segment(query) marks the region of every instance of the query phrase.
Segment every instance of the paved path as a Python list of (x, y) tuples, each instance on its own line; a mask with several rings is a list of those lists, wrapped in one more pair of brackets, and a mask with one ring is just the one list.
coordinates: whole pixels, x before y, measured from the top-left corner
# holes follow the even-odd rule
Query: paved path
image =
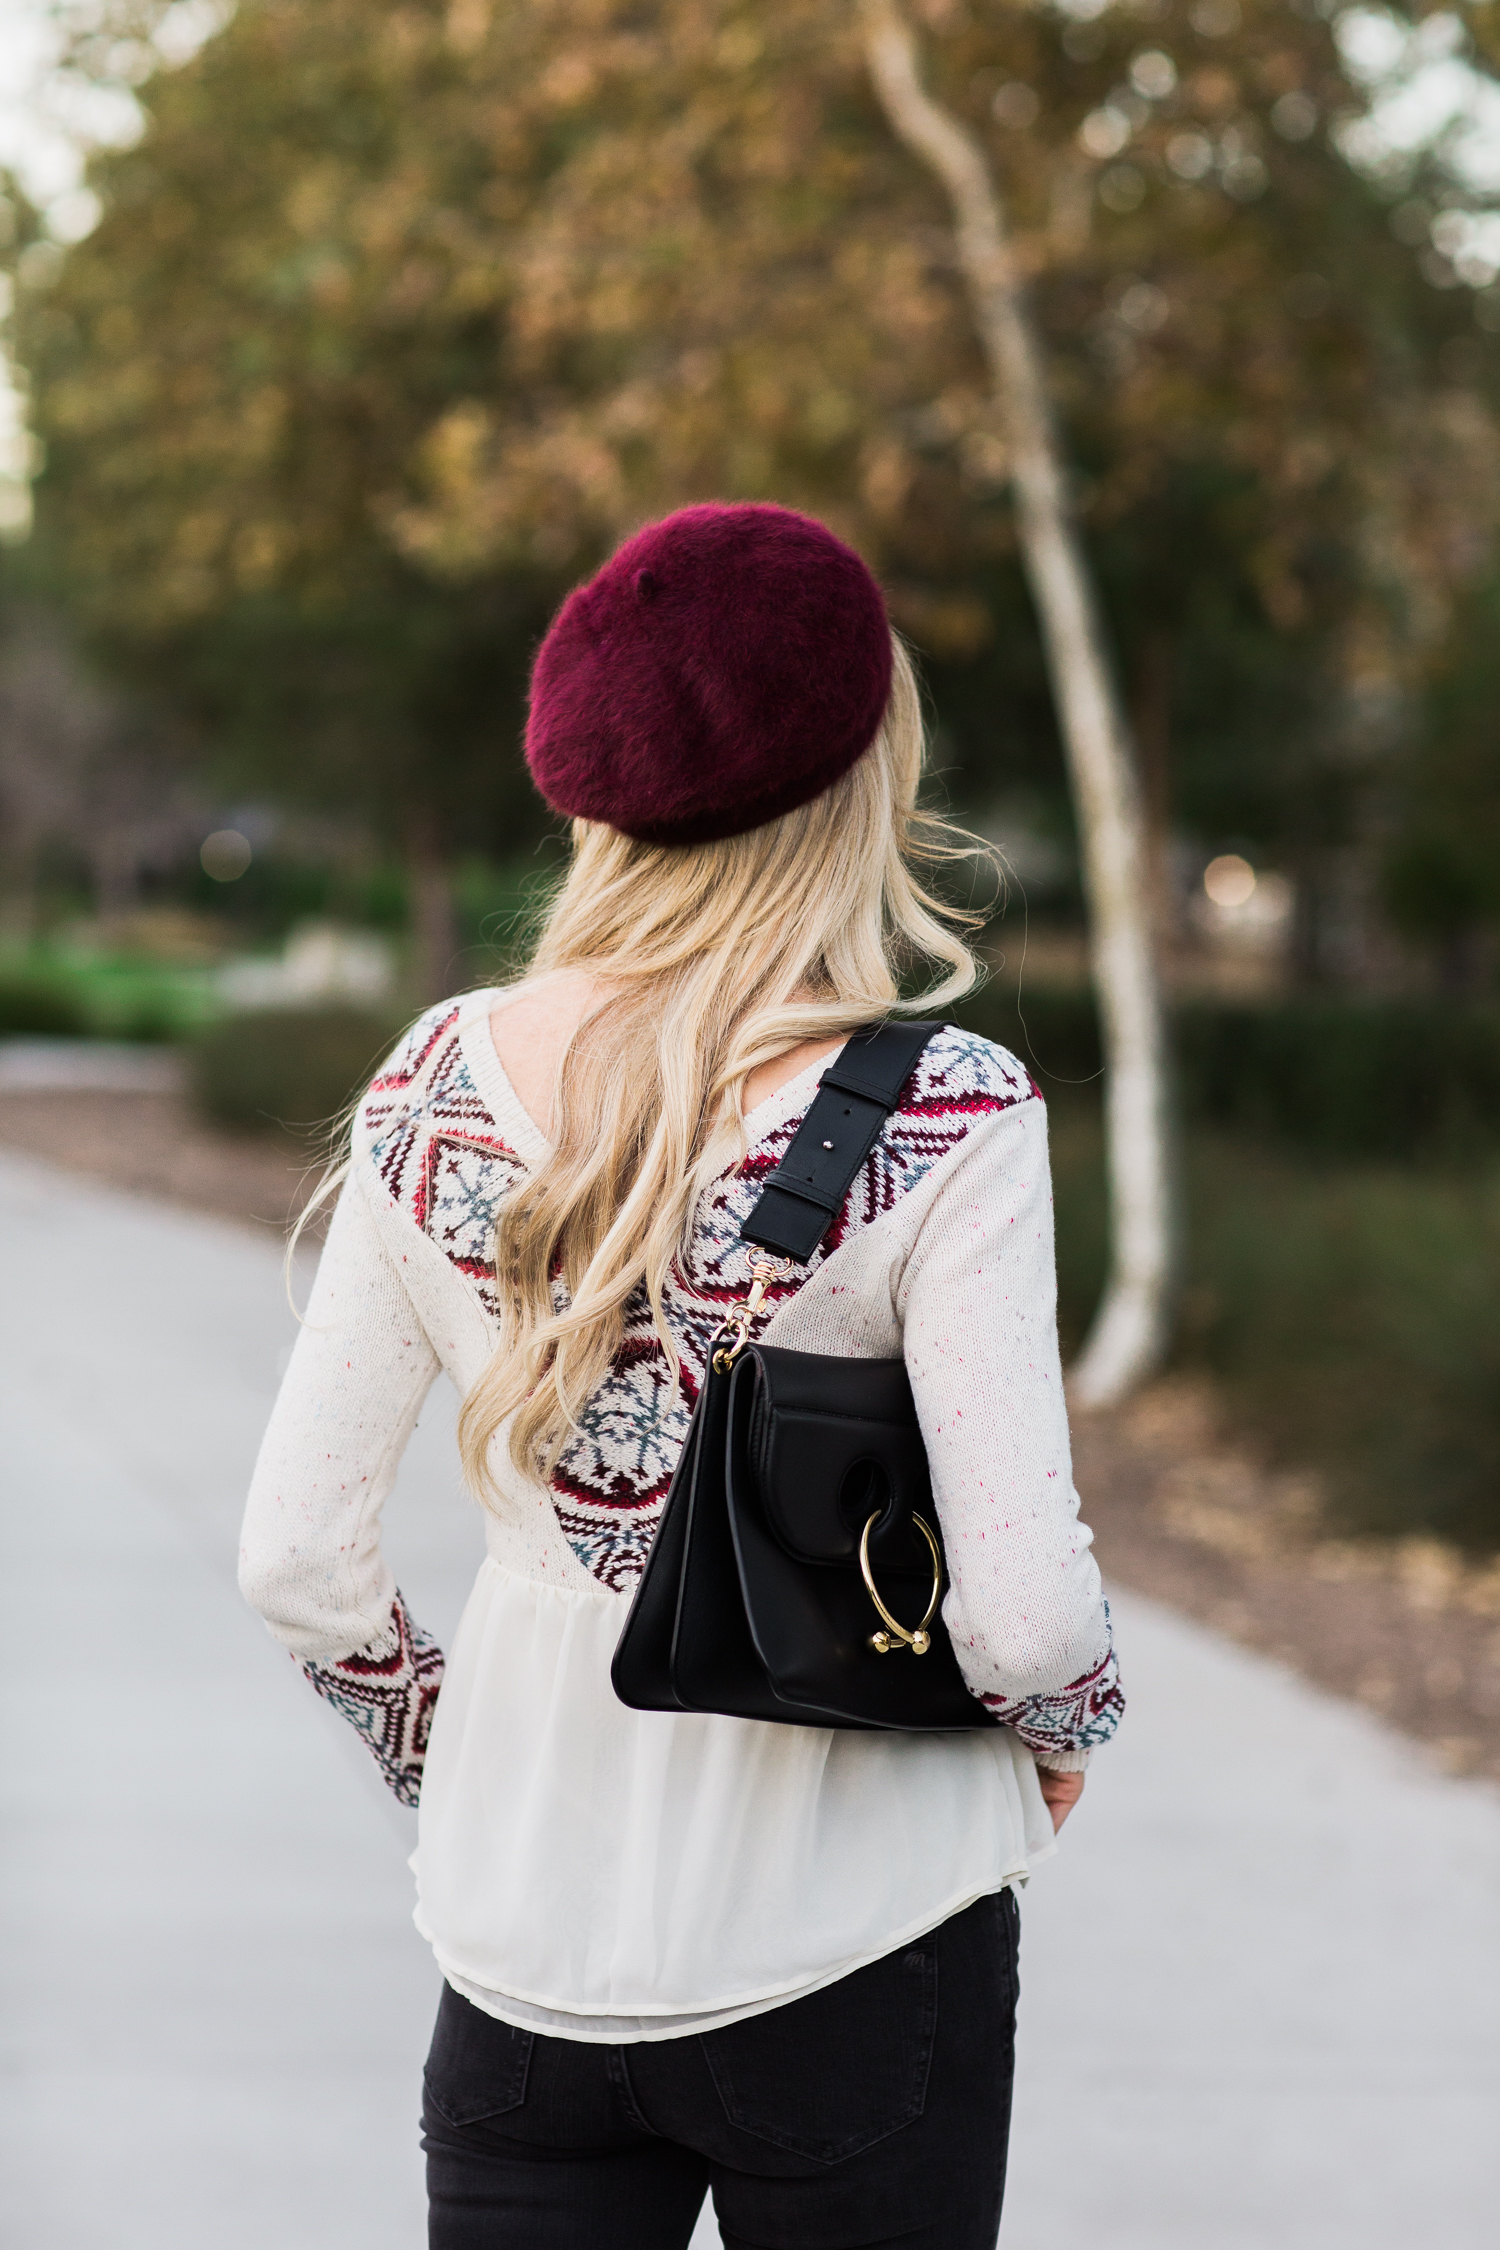
[(185, 1059), (181, 1048), (81, 1039), (0, 1037), (0, 1092), (147, 1093), (181, 1092), (186, 1078)]
[[(0, 1383), (4, 1396), (4, 1578), (13, 1696), (3, 1772), (9, 1844), (0, 1887), (4, 1979), (0, 2237), (17, 2250), (418, 2250), (424, 2231), (413, 2113), (436, 1976), (408, 1921), (409, 1817), (385, 1794), (360, 1748), (237, 1602), (231, 1573), (242, 1488), (291, 1333), (276, 1249), (249, 1236), (0, 1156)], [(1117, 1604), (1133, 1708), (1121, 1742), (1099, 1761), (1083, 1810), (1025, 1902), (1023, 2060), (1005, 2250), (1409, 2250), (1489, 2250), (1500, 2200), (1500, 1798), (1482, 1785), (1441, 1779), (1369, 1719), (1133, 1597)], [(390, 1518), (393, 1559), (419, 1616), (450, 1632), (479, 1546), (445, 1449), (451, 1411), (435, 1401), (414, 1444)]]

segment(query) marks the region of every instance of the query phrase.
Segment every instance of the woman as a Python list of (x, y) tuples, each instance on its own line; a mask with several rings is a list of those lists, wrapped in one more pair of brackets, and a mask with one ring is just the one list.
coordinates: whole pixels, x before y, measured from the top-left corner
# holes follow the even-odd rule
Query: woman
[[(931, 828), (915, 810), (923, 748), (916, 686), (865, 565), (818, 523), (775, 507), (690, 508), (635, 536), (559, 613), (536, 661), (526, 751), (543, 795), (574, 820), (574, 856), (526, 978), (430, 1009), (367, 1091), (308, 1315), (266, 1438), (248, 1508), (241, 1578), (249, 1600), (364, 1736), (399, 1798), (419, 1805), (417, 1920), (446, 1978), (425, 2084), (432, 2245), (663, 2250), (686, 2244), (710, 2187), (726, 2245), (991, 2250), (999, 2223), (1010, 2102), (1019, 1886), (1042, 1859), (1121, 1708), (1106, 1608), (1073, 1491), (1058, 1351), (1044, 1107), (1022, 1067), (990, 1043), (948, 1026), (929, 1042), (818, 1252), (771, 1287), (759, 1338), (825, 1354), (905, 1358), (922, 1426), (951, 1582), (942, 1612), (968, 1688), (1001, 1723), (956, 1734), (894, 1735), (625, 1708), (609, 1665), (660, 1516), (716, 1332), (747, 1292), (742, 1222), (848, 1033), (900, 1010), (900, 972), (924, 957), (941, 972), (920, 1005), (931, 1014), (975, 983), (975, 961), (911, 872)], [(487, 1513), (488, 1550), (448, 1663), (408, 1615), (379, 1550), (379, 1511), (423, 1398), (441, 1367), (460, 1391), (462, 1464)]]

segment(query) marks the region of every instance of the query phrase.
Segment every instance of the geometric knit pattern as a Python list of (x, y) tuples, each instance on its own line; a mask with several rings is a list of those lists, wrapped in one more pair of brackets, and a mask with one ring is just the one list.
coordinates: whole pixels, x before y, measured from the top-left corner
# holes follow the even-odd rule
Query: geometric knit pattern
[(444, 1652), (413, 1622), (398, 1590), (387, 1628), (363, 1649), (335, 1661), (303, 1660), (302, 1670), (317, 1692), (337, 1708), (363, 1738), (388, 1784), (402, 1804), (416, 1807), (431, 1722), (444, 1672)]
[(494, 1266), (494, 1236), (501, 1200), (525, 1173), (524, 1161), (505, 1141), (473, 1083), (457, 1033), (458, 1008), (450, 1006), (421, 1017), (395, 1055), (371, 1084), (359, 1120), (378, 1172), (390, 1196), (444, 1252), (474, 1290), (492, 1324), (498, 1321)]
[[(627, 1303), (625, 1338), (613, 1367), (593, 1394), (554, 1472), (551, 1490), (560, 1525), (578, 1557), (599, 1581), (617, 1592), (631, 1588), (644, 1568), (703, 1380), (712, 1338), (748, 1288), (751, 1250), (739, 1236), (768, 1174), (779, 1164), (802, 1122), (800, 1112), (757, 1140), (739, 1165), (713, 1181), (701, 1200), (686, 1257), (669, 1271), (662, 1309), (681, 1358), (676, 1389), (642, 1289)], [(835, 1223), (811, 1258), (767, 1287), (762, 1317), (767, 1321), (852, 1234), (888, 1212), (984, 1118), (1036, 1095), (1030, 1080), (1006, 1069), (995, 1048), (950, 1028), (930, 1042), (851, 1187)]]
[(1057, 1694), (1033, 1696), (1022, 1702), (1009, 1703), (992, 1693), (980, 1697), (1001, 1723), (1013, 1728), (1024, 1744), (1038, 1756), (1092, 1750), (1110, 1739), (1124, 1714), (1125, 1700), (1119, 1677), (1118, 1661), (1112, 1642), (1103, 1659), (1092, 1670)]
[[(596, 1388), (553, 1474), (551, 1491), (560, 1530), (585, 1568), (611, 1592), (629, 1591), (644, 1568), (702, 1383), (711, 1339), (749, 1284), (749, 1248), (738, 1237), (766, 1176), (782, 1159), (802, 1120), (799, 1114), (755, 1141), (742, 1164), (727, 1171), (704, 1192), (687, 1256), (670, 1270), (662, 1308), (680, 1357), (676, 1386), (641, 1288), (626, 1305), (625, 1335), (613, 1366)], [(501, 1203), (526, 1168), (487, 1109), (462, 1056), (456, 1007), (449, 1005), (422, 1018), (372, 1085), (362, 1110), (362, 1134), (388, 1195), (439, 1247), (473, 1290), (491, 1323), (497, 1320), (493, 1251)], [(987, 1116), (1040, 1096), (1028, 1076), (989, 1043), (948, 1026), (929, 1043), (855, 1180), (836, 1221), (811, 1259), (767, 1290), (763, 1317), (768, 1319), (853, 1232), (883, 1216)]]
[[(627, 1304), (625, 1336), (614, 1363), (589, 1400), (552, 1476), (551, 1497), (561, 1532), (587, 1571), (612, 1592), (630, 1592), (645, 1565), (703, 1380), (711, 1340), (748, 1286), (750, 1251), (738, 1231), (801, 1124), (802, 1111), (769, 1131), (703, 1192), (687, 1252), (669, 1272), (663, 1310), (680, 1358), (675, 1384), (641, 1289)], [(493, 1326), (498, 1324), (494, 1256), (500, 1206), (528, 1168), (489, 1112), (462, 1054), (458, 1007), (449, 1002), (422, 1017), (372, 1083), (361, 1107), (358, 1137), (390, 1199), (442, 1250)], [(767, 1287), (762, 1318), (769, 1319), (853, 1233), (885, 1215), (988, 1116), (1041, 1096), (1023, 1068), (991, 1044), (950, 1025), (931, 1039), (856, 1177), (837, 1218), (811, 1259)], [(399, 1600), (390, 1626), (373, 1644), (338, 1663), (307, 1663), (308, 1678), (359, 1727), (401, 1801), (415, 1803), (427, 1730), (442, 1670), (442, 1654), (412, 1623)], [(1113, 1734), (1124, 1706), (1112, 1647), (1094, 1669), (1059, 1693), (1014, 1702), (984, 1699), (1034, 1752), (1046, 1756), (1092, 1749)]]

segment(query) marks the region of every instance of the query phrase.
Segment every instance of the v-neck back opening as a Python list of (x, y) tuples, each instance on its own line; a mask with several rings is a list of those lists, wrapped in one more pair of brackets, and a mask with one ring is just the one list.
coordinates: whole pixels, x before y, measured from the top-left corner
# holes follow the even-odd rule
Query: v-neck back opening
[[(555, 1147), (522, 1102), (496, 1048), (490, 1016), (519, 992), (520, 986), (508, 988), (488, 988), (468, 996), (461, 1005), (459, 1033), (472, 1076), (498, 1124), (510, 1131), (519, 1153), (533, 1163), (544, 1160)], [(747, 1153), (808, 1106), (820, 1077), (842, 1050), (837, 1049), (814, 1060), (744, 1114)]]

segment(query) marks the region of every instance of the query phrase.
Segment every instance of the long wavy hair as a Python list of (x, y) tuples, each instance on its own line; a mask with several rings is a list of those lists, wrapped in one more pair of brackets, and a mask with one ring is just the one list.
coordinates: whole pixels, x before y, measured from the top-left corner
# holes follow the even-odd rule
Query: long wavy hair
[[(909, 657), (897, 640), (892, 694), (873, 746), (823, 795), (762, 827), (717, 842), (675, 847), (640, 842), (599, 823), (574, 822), (572, 863), (543, 924), (529, 975), (581, 969), (597, 980), (600, 997), (565, 1046), (555, 1087), (551, 1154), (502, 1204), (494, 1251), (500, 1310), (499, 1346), (462, 1406), (458, 1435), (466, 1479), (480, 1496), (491, 1497), (490, 1446), (507, 1422), (510, 1459), (525, 1476), (547, 1482), (588, 1401), (621, 1349), (629, 1305), (642, 1292), (675, 1382), (679, 1355), (664, 1315), (664, 1294), (703, 1189), (744, 1155), (743, 1090), (754, 1068), (804, 1040), (830, 1039), (888, 1014), (942, 1007), (971, 990), (984, 973), (964, 936), (985, 917), (938, 902), (917, 870), (990, 852), (986, 846), (916, 807), (925, 751), (919, 694)], [(901, 986), (919, 962), (936, 972), (917, 997), (901, 998)]]

